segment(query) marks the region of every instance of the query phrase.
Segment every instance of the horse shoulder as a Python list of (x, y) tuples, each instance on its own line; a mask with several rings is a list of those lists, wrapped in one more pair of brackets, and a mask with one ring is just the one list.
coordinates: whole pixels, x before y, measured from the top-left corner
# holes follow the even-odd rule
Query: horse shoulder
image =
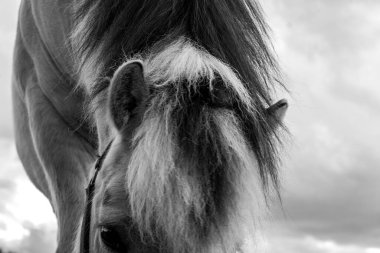
[(66, 71), (60, 67), (62, 63), (69, 64), (69, 62), (59, 61), (60, 54), (50, 49), (64, 46), (64, 41), (57, 45), (48, 40), (44, 40), (44, 36), (39, 31), (39, 24), (34, 17), (32, 5), (41, 1), (23, 1), (21, 5), (14, 55), (13, 74), (13, 96), (16, 144), (18, 153), (28, 175), (39, 190), (47, 196), (56, 214), (60, 230), (58, 242), (59, 248), (66, 252), (70, 252), (75, 235), (71, 232), (76, 230), (84, 200), (84, 188), (87, 182), (90, 167), (95, 160), (96, 148), (90, 144), (92, 137), (87, 124), (83, 123), (82, 117), (83, 103), (83, 95), (77, 92), (73, 92), (74, 82)]

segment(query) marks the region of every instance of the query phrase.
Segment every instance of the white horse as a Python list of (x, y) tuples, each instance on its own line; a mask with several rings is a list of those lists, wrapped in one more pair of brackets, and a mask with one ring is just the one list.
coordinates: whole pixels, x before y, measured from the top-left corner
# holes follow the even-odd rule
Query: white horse
[[(248, 0), (67, 0), (33, 1), (22, 0), (20, 10), (14, 58), (13, 95), (16, 141), (18, 153), (29, 177), (39, 190), (49, 199), (58, 220), (58, 252), (233, 252), (239, 249), (245, 233), (254, 230), (256, 217), (265, 206), (266, 192), (272, 188), (278, 191), (277, 166), (277, 148), (282, 118), (288, 105), (284, 100), (272, 105), (271, 91), (276, 81), (276, 63), (268, 50), (266, 27), (258, 5)], [(92, 168), (99, 154), (104, 154), (97, 165), (99, 176), (93, 178), (93, 187), (85, 210), (86, 195), (84, 190), (93, 174)]]

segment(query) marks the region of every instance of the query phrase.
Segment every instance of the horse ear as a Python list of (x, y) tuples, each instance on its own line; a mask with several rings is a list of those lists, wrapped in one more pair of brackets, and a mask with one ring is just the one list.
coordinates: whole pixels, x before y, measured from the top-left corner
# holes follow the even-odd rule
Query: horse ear
[(288, 103), (287, 100), (283, 99), (270, 106), (266, 111), (269, 118), (269, 121), (271, 125), (275, 128), (276, 128), (281, 125), (286, 113), (288, 107)]
[(141, 61), (131, 61), (123, 64), (116, 70), (111, 82), (109, 101), (110, 113), (114, 123), (117, 129), (120, 130), (124, 127), (127, 121), (141, 110), (144, 106), (149, 93), (149, 90), (144, 80), (143, 65)]

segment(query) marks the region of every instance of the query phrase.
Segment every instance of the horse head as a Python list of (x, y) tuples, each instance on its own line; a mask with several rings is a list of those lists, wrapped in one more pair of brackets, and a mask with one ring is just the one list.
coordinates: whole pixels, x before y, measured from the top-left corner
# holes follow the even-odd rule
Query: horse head
[(275, 158), (273, 144), (288, 104), (283, 100), (267, 108), (259, 108), (237, 75), (230, 67), (184, 38), (180, 38), (159, 51), (151, 50), (148, 54), (127, 60), (117, 68), (98, 101), (106, 112), (96, 120), (105, 123), (109, 139), (113, 140), (102, 166), (96, 185), (92, 206), (90, 233), (91, 248), (93, 252), (235, 252), (242, 241), (242, 234), (252, 232), (261, 210), (265, 209), (265, 188), (269, 180), (275, 180)]
[(245, 235), (255, 231), (260, 220), (260, 213), (266, 210), (270, 189), (278, 193), (278, 144), (287, 103), (284, 99), (273, 105), (272, 92), (278, 76), (278, 68), (267, 42), (269, 38), (260, 8), (256, 1), (246, 0), (191, 1), (181, 0), (114, 1), (94, 0), (81, 0), (76, 8), (75, 25), (71, 39), (79, 64), (80, 83), (91, 99), (89, 114), (96, 126), (101, 152), (112, 141), (96, 182), (91, 215), (90, 240), (91, 252), (182, 252), (186, 253), (233, 252), (237, 251)]

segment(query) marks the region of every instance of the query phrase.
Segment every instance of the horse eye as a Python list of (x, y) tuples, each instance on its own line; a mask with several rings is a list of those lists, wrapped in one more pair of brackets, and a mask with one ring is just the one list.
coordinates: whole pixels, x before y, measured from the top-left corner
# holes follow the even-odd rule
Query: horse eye
[(111, 250), (115, 252), (119, 252), (126, 251), (122, 240), (121, 239), (117, 230), (110, 227), (102, 226), (100, 228), (100, 234), (102, 242)]

